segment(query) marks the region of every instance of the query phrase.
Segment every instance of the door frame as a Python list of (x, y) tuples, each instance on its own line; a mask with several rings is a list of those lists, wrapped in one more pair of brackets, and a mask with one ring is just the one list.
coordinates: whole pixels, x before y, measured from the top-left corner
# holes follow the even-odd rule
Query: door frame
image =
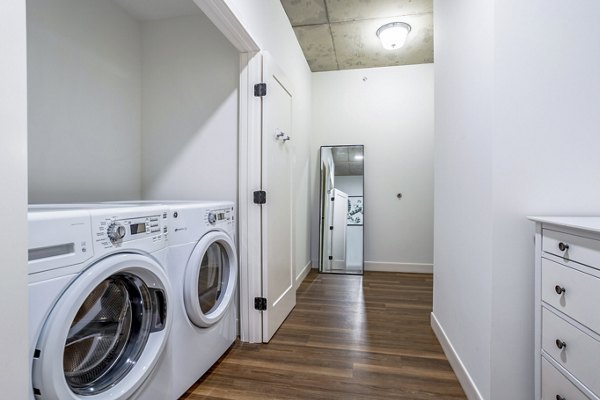
[(238, 190), (237, 219), (238, 223), (237, 240), (239, 271), (239, 316), (240, 338), (243, 342), (262, 343), (262, 312), (254, 309), (254, 298), (262, 296), (262, 262), (261, 239), (262, 235), (261, 214), (261, 207), (253, 203), (251, 192), (261, 189), (261, 137), (262, 133), (261, 98), (253, 96), (253, 86), (262, 81), (262, 49), (237, 16), (239, 13), (225, 0), (193, 0), (198, 6), (240, 53), (240, 59), (238, 127)]

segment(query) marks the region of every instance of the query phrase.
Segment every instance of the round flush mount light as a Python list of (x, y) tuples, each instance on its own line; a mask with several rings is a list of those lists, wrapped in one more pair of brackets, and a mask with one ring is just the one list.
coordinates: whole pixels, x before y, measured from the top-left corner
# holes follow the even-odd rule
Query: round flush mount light
[(389, 50), (393, 50), (401, 48), (405, 43), (408, 35), (411, 30), (411, 25), (401, 22), (393, 22), (384, 25), (379, 28), (376, 33), (381, 41), (384, 48)]

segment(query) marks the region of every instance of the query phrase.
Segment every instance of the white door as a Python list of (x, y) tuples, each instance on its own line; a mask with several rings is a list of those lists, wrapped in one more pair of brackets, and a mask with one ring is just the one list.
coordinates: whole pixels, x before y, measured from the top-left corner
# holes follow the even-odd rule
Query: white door
[(334, 188), (333, 215), (331, 250), (331, 269), (336, 270), (346, 270), (346, 253), (347, 231), (348, 199), (348, 194)]
[(293, 197), (292, 163), (293, 149), (292, 114), (293, 95), (286, 78), (268, 54), (263, 54), (263, 82), (267, 84), (267, 93), (262, 102), (262, 187), (267, 193), (267, 201), (262, 207), (262, 246), (263, 250), (262, 271), (262, 292), (267, 304), (266, 310), (262, 311), (262, 342), (269, 341), (296, 304), (296, 292), (294, 286), (294, 276), (292, 242), (293, 238), (292, 229), (293, 215), (292, 211)]

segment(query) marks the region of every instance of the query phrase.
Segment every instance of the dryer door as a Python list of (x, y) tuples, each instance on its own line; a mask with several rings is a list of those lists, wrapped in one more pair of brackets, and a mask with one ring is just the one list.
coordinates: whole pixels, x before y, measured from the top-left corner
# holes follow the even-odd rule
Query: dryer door
[(187, 314), (189, 318), (197, 327), (209, 327), (221, 319), (234, 299), (237, 279), (237, 259), (234, 245), (230, 237), (223, 232), (213, 231), (206, 234), (196, 245), (191, 255), (186, 268), (184, 288), (184, 300)]
[(38, 341), (34, 355), (32, 375), (34, 393), (38, 399), (80, 400), (128, 399), (142, 385), (155, 366), (164, 348), (172, 321), (170, 288), (162, 267), (152, 257), (131, 253), (123, 253), (108, 257), (92, 265), (69, 285), (50, 313)]

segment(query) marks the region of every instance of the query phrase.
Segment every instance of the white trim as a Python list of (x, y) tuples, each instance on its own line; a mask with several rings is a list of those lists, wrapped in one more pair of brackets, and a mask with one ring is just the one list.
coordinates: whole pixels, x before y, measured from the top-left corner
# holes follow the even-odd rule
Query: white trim
[(228, 0), (193, 0), (196, 4), (240, 53), (239, 110), (238, 171), (238, 242), (239, 264), (239, 303), (240, 339), (245, 342), (262, 342), (262, 317), (260, 312), (254, 309), (254, 297), (262, 297), (261, 266), (261, 220), (260, 207), (254, 205), (250, 193), (261, 188), (260, 176), (261, 166), (261, 101), (253, 96), (253, 85), (262, 81), (262, 59), (259, 53), (260, 47), (237, 16), (241, 14), (232, 7)]
[(310, 271), (313, 265), (312, 261), (309, 260), (307, 264), (304, 267), (297, 275), (295, 281), (295, 287), (297, 288), (304, 280)]
[(433, 273), (433, 264), (417, 263), (408, 263), (388, 262), (384, 262), (364, 261), (364, 271), (394, 272), (417, 273)]
[(444, 352), (466, 395), (469, 400), (484, 400), (476, 385), (462, 361), (449, 340), (443, 328), (435, 316), (433, 312), (431, 314), (431, 326), (437, 338), (441, 345)]
[(260, 51), (260, 47), (253, 38), (251, 34), (246, 30), (242, 23), (237, 17), (236, 12), (223, 0), (193, 0), (197, 5), (232, 44), (235, 47), (242, 53), (256, 52)]
[(239, 134), (238, 209), (239, 240), (240, 294), (240, 339), (245, 342), (258, 343), (262, 342), (262, 317), (260, 312), (254, 309), (253, 298), (262, 296), (261, 267), (262, 263), (261, 244), (261, 207), (254, 204), (250, 194), (254, 191), (261, 189), (261, 110), (260, 99), (253, 96), (253, 85), (262, 80), (262, 56), (258, 53), (241, 53), (240, 58)]

